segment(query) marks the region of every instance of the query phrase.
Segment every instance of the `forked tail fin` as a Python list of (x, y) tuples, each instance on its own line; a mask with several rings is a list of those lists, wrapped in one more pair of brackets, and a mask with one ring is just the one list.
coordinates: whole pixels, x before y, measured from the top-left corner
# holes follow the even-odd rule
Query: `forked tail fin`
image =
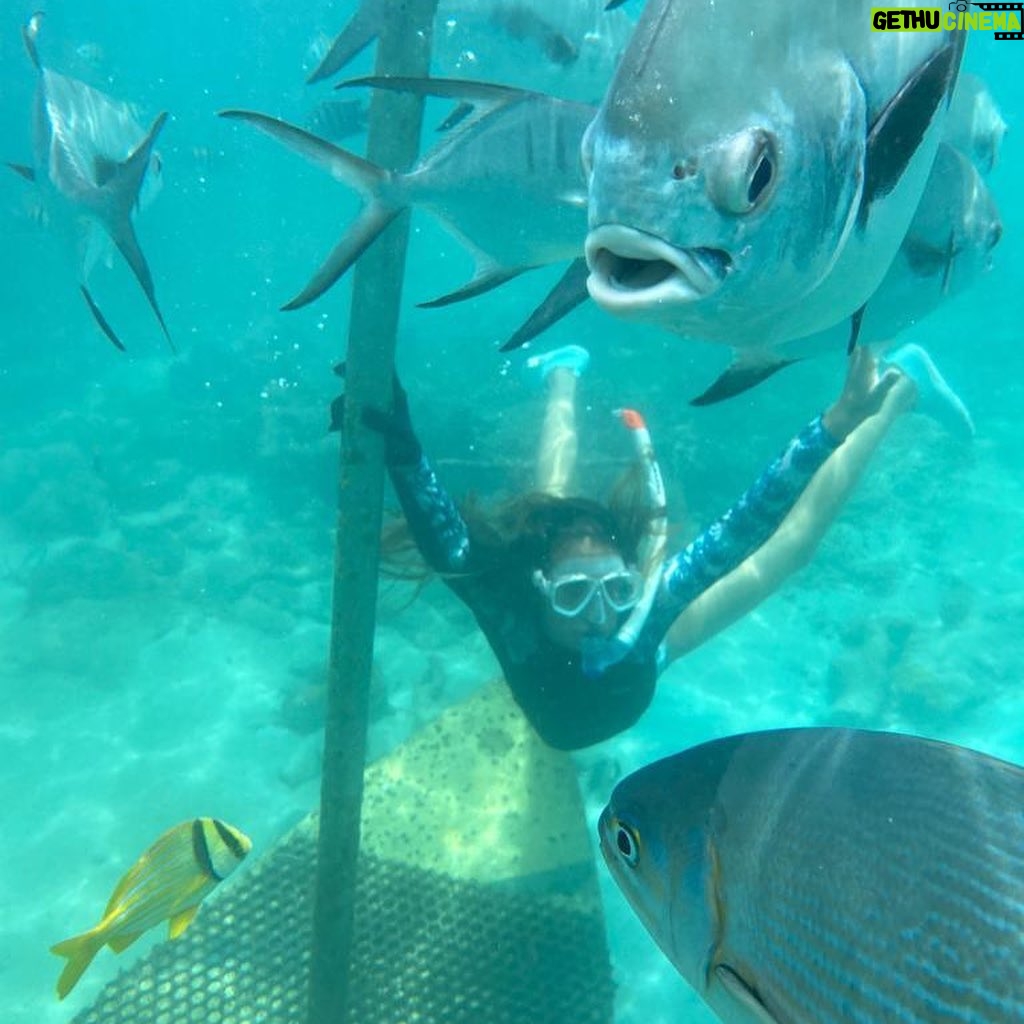
[(317, 299), (345, 273), (406, 205), (396, 194), (395, 184), (401, 177), (290, 123), (255, 112), (240, 110), (220, 111), (220, 116), (249, 123), (328, 172), (333, 177), (350, 185), (367, 199), (367, 204), (355, 223), (334, 248), (301, 292), (284, 306), (285, 310), (297, 309)]
[(93, 929), (82, 934), (58, 943), (51, 948), (51, 952), (68, 960), (58, 980), (56, 989), (58, 997), (63, 1000), (71, 991), (104, 943), (104, 938)]

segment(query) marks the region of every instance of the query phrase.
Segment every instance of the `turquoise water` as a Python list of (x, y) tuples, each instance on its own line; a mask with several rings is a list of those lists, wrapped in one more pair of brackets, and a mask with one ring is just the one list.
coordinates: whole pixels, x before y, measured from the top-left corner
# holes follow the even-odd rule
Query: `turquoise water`
[[(102, 955), (64, 1005), (51, 996), (58, 967), (47, 946), (93, 918), (127, 863), (170, 823), (208, 812), (244, 826), (261, 850), (318, 802), (317, 748), (309, 689), (321, 681), (328, 633), (337, 442), (323, 433), (349, 311), (347, 281), (305, 311), (279, 313), (358, 209), (354, 195), (268, 140), (214, 118), (218, 108), (240, 105), (300, 121), (329, 90), (303, 86), (318, 38), (334, 34), (351, 12), (346, 4), (273, 2), (152, 5), (126, 14), (123, 3), (50, 3), (40, 46), (47, 63), (137, 105), (144, 123), (164, 109), (173, 115), (160, 140), (164, 189), (137, 225), (180, 356), (171, 359), (137, 287), (119, 259), (93, 279), (130, 352), (121, 357), (96, 330), (55, 247), (33, 215), (30, 189), (14, 174), (0, 178), (3, 260), (0, 288), (0, 659), (2, 795), (8, 826), (0, 840), (0, 1018), (9, 1024), (65, 1022), (130, 958)], [(972, 409), (979, 435), (968, 449), (919, 416), (900, 420), (811, 565), (756, 612), (666, 672), (654, 705), (634, 730), (578, 757), (592, 808), (599, 807), (615, 774), (710, 736), (772, 725), (841, 722), (926, 733), (1024, 762), (1019, 666), (1024, 635), (1020, 343), (1024, 214), (1014, 186), (1023, 179), (1024, 45), (977, 38), (968, 47), (967, 67), (985, 76), (1011, 128), (991, 181), (1006, 228), (992, 273), (912, 332), (930, 348)], [(597, 496), (631, 454), (607, 411), (632, 404), (647, 412), (662, 461), (674, 522), (687, 535), (728, 505), (795, 430), (831, 400), (843, 378), (841, 354), (797, 366), (735, 401), (704, 411), (685, 404), (720, 371), (725, 353), (618, 323), (588, 307), (557, 326), (543, 343), (585, 342), (594, 358), (581, 390), (582, 484)], [(537, 272), (469, 305), (422, 312), (413, 303), (460, 285), (472, 268), (467, 254), (426, 215), (415, 217), (398, 356), (422, 440), (454, 492), (500, 493), (529, 485), (541, 409), (539, 393), (520, 373), (522, 358), (495, 352), (560, 271)], [(398, 593), (382, 600), (371, 754), (383, 753), (497, 671), (469, 616), (438, 583), (409, 607)], [(575, 69), (554, 69), (455, 12), (439, 38), (438, 71), (494, 77), (594, 100), (609, 63), (602, 49)], [(624, 1021), (710, 1020), (658, 954), (609, 883), (606, 897)], [(28, 113), (35, 81), (18, 36), (24, 9), (0, 18), (0, 131), (6, 160), (29, 161)]]

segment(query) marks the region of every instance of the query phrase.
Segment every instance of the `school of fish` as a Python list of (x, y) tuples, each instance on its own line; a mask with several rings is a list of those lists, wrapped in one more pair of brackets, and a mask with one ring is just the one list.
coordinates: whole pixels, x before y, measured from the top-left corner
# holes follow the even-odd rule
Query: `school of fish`
[[(363, 211), (285, 309), (307, 306), (333, 287), (400, 212), (415, 206), (435, 215), (473, 254), (472, 279), (421, 305), (438, 306), (473, 298), (537, 267), (565, 263), (563, 278), (504, 347), (523, 345), (589, 297), (610, 314), (732, 349), (733, 363), (696, 401), (717, 402), (755, 385), (795, 359), (894, 338), (986, 272), (1003, 227), (986, 179), (1007, 128), (984, 81), (960, 74), (966, 33), (872, 33), (865, 0), (749, 4), (738, 0), (648, 0), (598, 105), (466, 78), (359, 78), (338, 87), (399, 90), (452, 103), (437, 140), (408, 172), (379, 167), (338, 144), (366, 128), (367, 108), (359, 99), (322, 101), (300, 125), (243, 108), (224, 110), (220, 116), (255, 127), (362, 193)], [(1024, 770), (970, 750), (902, 734), (809, 727), (744, 734), (706, 743), (639, 770), (616, 786), (598, 826), (602, 852), (612, 876), (665, 955), (725, 1024), (836, 1024), (850, 1020), (1006, 1024), (1024, 1019), (1024, 972), (1019, 947), (1024, 928)], [(131, 106), (43, 64), (38, 45), (42, 14), (36, 13), (22, 33), (37, 78), (33, 163), (9, 165), (42, 191), (50, 224), (63, 224), (82, 296), (98, 327), (118, 349), (126, 348), (94, 298), (88, 278), (111, 245), (123, 255), (169, 343), (170, 337), (132, 220), (160, 186), (161, 165), (154, 148), (168, 114), (142, 128)], [(205, 898), (243, 862), (253, 845), (236, 827), (206, 816), (181, 823), (159, 837), (118, 882), (97, 925), (52, 947), (66, 962), (56, 988), (63, 1000), (104, 945), (118, 954), (164, 920), (172, 939), (185, 932)], [(489, 0), (481, 12), (491, 27), (563, 70), (579, 62), (584, 42), (560, 13), (522, 0)], [(391, 10), (385, 0), (361, 0), (349, 24), (317, 53), (310, 83), (335, 75), (377, 38)]]

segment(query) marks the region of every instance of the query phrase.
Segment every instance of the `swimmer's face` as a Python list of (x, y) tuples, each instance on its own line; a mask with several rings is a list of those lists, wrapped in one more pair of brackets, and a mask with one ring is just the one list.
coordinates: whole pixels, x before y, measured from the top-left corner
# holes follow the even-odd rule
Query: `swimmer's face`
[[(575, 540), (563, 548), (544, 574), (548, 592), (540, 595), (542, 622), (546, 635), (558, 646), (578, 652), (585, 638), (609, 638), (616, 632), (623, 612), (612, 607), (604, 586), (599, 585), (599, 581), (611, 579), (610, 587), (616, 585), (620, 575), (630, 573), (619, 551), (587, 537)], [(582, 606), (573, 614), (565, 614), (582, 600)]]

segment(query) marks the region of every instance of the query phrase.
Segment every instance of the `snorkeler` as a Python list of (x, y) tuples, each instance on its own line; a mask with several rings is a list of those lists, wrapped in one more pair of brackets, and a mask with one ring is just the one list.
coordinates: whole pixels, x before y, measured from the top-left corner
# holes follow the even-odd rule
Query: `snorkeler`
[[(472, 506), (458, 507), (441, 485), (414, 432), (405, 391), (396, 378), (392, 411), (364, 410), (364, 421), (385, 436), (387, 467), (418, 554), (471, 611), (497, 657), (514, 698), (540, 736), (554, 748), (578, 749), (612, 737), (637, 722), (652, 700), (657, 677), (669, 659), (691, 649), (760, 601), (807, 559), (892, 420), (915, 402), (972, 430), (967, 413), (921, 349), (906, 345), (879, 375), (874, 358), (865, 348), (853, 353), (841, 396), (801, 431), (731, 508), (680, 552), (664, 557), (664, 496), (646, 432), (636, 435), (644, 471), (639, 485), (618, 487), (607, 504), (569, 494), (576, 456), (575, 393), (590, 356), (577, 345), (533, 357), (528, 364), (542, 376), (548, 398), (538, 463), (537, 491), (519, 496), (489, 515)], [(822, 512), (808, 511), (801, 498), (824, 467), (842, 463), (846, 445), (851, 447), (845, 472), (821, 475), (817, 496)], [(771, 573), (750, 572), (761, 550), (770, 556)], [(333, 426), (340, 424), (340, 398), (333, 411)], [(630, 418), (627, 426), (642, 428), (642, 420)], [(778, 531), (785, 543), (770, 543)], [(874, 432), (857, 436), (870, 423)]]

